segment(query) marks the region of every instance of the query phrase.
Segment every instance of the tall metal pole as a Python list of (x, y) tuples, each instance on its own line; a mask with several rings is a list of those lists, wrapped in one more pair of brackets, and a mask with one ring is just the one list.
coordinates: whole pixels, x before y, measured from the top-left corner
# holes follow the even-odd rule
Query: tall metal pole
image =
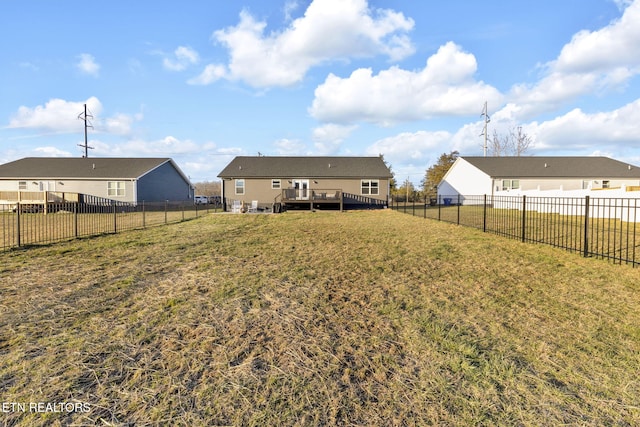
[[(84, 119), (85, 117), (84, 124), (85, 122), (84, 131), (84, 146), (85, 152), (84, 157), (88, 159), (88, 141), (87, 120), (87, 106), (85, 102), (84, 107)], [(486, 128), (485, 126), (485, 130), (486, 132)]]
[(483, 132), (484, 138), (484, 146), (483, 144), (484, 157), (488, 156), (487, 155), (488, 141), (488, 124), (490, 120), (488, 113), (488, 108), (487, 103), (485, 100), (483, 111), (481, 115), (485, 116), (484, 117), (484, 128)]
[(79, 144), (77, 145), (84, 148), (84, 158), (88, 158), (88, 149), (94, 149), (88, 145), (88, 127), (93, 127), (89, 121), (89, 119), (94, 117), (92, 115), (87, 113), (87, 105), (85, 102), (84, 107), (84, 113), (79, 113), (78, 118), (84, 120), (84, 144)]

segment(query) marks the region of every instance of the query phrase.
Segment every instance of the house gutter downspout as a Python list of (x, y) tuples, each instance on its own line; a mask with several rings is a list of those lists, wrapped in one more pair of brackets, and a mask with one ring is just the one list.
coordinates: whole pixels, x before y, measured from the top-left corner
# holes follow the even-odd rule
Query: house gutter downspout
[(221, 197), (222, 207), (222, 211), (225, 212), (227, 211), (226, 201), (225, 192), (225, 180), (223, 177), (221, 180)]
[(137, 189), (137, 179), (133, 178), (135, 179), (132, 179), (133, 187), (133, 202), (137, 207), (138, 202)]

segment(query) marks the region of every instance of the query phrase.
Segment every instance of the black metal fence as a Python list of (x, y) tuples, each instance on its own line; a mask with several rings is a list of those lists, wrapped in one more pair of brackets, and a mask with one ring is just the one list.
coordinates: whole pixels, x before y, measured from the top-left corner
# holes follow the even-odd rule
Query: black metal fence
[(166, 202), (130, 204), (94, 197), (86, 197), (77, 202), (43, 203), (0, 203), (0, 250), (21, 247), (47, 244), (77, 238), (143, 228), (192, 219), (207, 213), (219, 210), (220, 205), (198, 205), (188, 202)]
[(491, 233), (528, 242), (546, 244), (579, 253), (584, 256), (607, 259), (620, 264), (630, 264), (634, 267), (640, 264), (640, 199), (624, 198), (565, 197), (497, 196), (482, 195), (478, 196), (457, 195), (453, 196), (441, 195), (437, 198), (422, 202), (401, 202), (392, 198), (391, 208), (400, 212), (476, 228)]

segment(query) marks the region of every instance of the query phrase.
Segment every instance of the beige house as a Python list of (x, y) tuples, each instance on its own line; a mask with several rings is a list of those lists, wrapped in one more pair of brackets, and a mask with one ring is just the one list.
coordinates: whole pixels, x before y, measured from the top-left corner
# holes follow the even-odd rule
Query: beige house
[(389, 195), (389, 185), (392, 174), (381, 157), (298, 157), (270, 156), (250, 157), (240, 156), (233, 159), (218, 176), (222, 181), (222, 198), (226, 209), (240, 211), (248, 210), (293, 209), (344, 209), (386, 207)]

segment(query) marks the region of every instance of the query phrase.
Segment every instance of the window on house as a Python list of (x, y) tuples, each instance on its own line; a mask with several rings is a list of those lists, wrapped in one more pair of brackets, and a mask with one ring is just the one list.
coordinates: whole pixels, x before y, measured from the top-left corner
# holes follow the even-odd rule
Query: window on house
[(379, 181), (377, 180), (361, 180), (361, 194), (364, 195), (378, 195), (379, 193)]
[(244, 195), (245, 193), (245, 180), (243, 179), (236, 179), (235, 182), (235, 194), (238, 195)]
[(25, 181), (19, 181), (18, 186), (18, 190), (27, 190), (27, 182)]
[(603, 190), (605, 188), (610, 188), (610, 181), (608, 180), (603, 180), (602, 182), (602, 186)]
[(279, 179), (272, 179), (272, 189), (280, 189), (281, 187), (281, 180)]
[(125, 182), (123, 181), (109, 181), (108, 184), (108, 196), (111, 197), (124, 197), (125, 195)]
[(504, 191), (512, 189), (518, 189), (520, 185), (518, 180), (503, 180), (502, 183), (502, 190)]

